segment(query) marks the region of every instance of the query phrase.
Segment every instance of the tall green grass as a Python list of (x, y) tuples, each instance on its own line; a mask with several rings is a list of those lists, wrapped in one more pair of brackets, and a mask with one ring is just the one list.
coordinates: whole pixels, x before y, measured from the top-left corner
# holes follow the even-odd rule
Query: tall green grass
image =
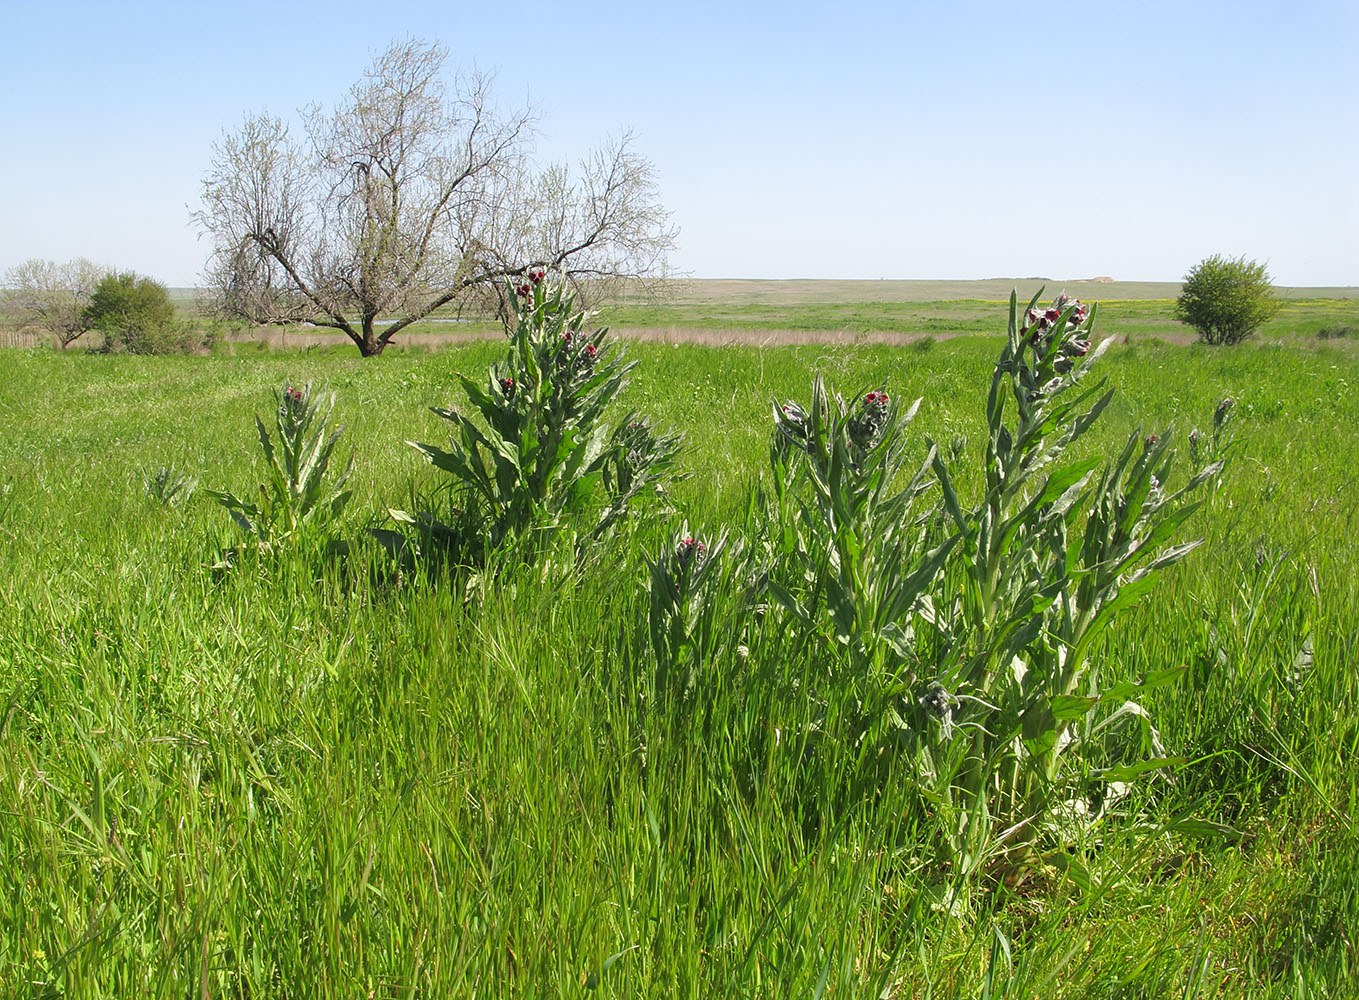
[[(444, 424), (426, 408), (459, 401), (455, 372), (480, 373), (503, 349), (495, 342), (363, 363), (343, 351), (241, 358), (109, 358), (9, 351), (0, 364), (0, 811), (0, 993), (15, 996), (847, 996), (936, 997), (1347, 996), (1356, 992), (1359, 591), (1353, 572), (1359, 488), (1359, 364), (1341, 348), (1250, 346), (1230, 352), (1132, 343), (1105, 355), (1116, 398), (1089, 450), (1111, 449), (1138, 424), (1201, 423), (1224, 394), (1237, 399), (1237, 461), (1191, 531), (1207, 538), (1095, 652), (1113, 677), (1184, 664), (1183, 679), (1150, 706), (1167, 747), (1190, 763), (1142, 789), (1124, 815), (1081, 849), (1088, 885), (1048, 867), (1017, 885), (965, 885), (937, 866), (902, 802), (909, 777), (889, 769), (879, 795), (812, 813), (836, 778), (792, 736), (810, 718), (808, 662), (770, 633), (702, 668), (700, 697), (669, 705), (652, 698), (644, 556), (672, 546), (680, 520), (626, 529), (599, 559), (464, 579), (395, 570), (378, 552), (339, 561), (303, 549), (225, 576), (209, 568), (236, 530), (206, 495), (163, 505), (145, 487), (163, 465), (240, 494), (261, 482), (252, 423), (285, 379), (332, 388), (355, 460), (347, 526), (354, 535), (436, 481), (405, 441), (439, 439)], [(922, 352), (881, 347), (711, 348), (632, 345), (640, 369), (621, 402), (688, 433), (675, 502), (695, 531), (739, 525), (749, 488), (766, 464), (769, 400), (799, 395), (816, 371), (845, 388), (879, 386), (924, 402), (913, 430), (978, 449), (995, 343), (965, 337)]]

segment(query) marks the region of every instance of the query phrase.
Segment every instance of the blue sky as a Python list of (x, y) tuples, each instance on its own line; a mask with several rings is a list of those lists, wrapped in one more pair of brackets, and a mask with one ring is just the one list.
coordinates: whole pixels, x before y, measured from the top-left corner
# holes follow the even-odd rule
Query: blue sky
[(1359, 285), (1359, 3), (964, 3), (689, 4), (277, 3), (15, 3), (0, 5), (7, 36), (5, 82), (0, 102), (0, 272), (29, 257), (90, 259), (141, 271), (174, 286), (197, 283), (206, 252), (189, 220), (215, 139), (250, 110), (290, 116), (304, 103), (334, 101), (391, 40), (415, 37), (444, 42), (456, 62), (496, 72), (496, 93), (507, 107), (530, 99), (542, 113), (538, 152), (546, 159), (575, 159), (607, 134), (634, 128), (681, 234), (673, 265), (698, 277), (963, 278), (1030, 276), (1174, 280), (1199, 259), (1218, 252), (1266, 260), (1277, 282), (1296, 285)]

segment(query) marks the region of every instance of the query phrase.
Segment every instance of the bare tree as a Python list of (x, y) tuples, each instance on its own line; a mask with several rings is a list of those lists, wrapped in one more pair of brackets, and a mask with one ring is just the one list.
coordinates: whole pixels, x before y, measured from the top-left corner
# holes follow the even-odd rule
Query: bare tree
[(4, 298), (6, 305), (20, 316), (21, 322), (50, 331), (58, 348), (66, 348), (92, 327), (84, 313), (96, 286), (110, 269), (79, 258), (60, 264), (49, 260), (31, 259), (9, 270), (5, 276)]
[(333, 111), (303, 109), (306, 143), (295, 142), (281, 119), (256, 115), (215, 144), (212, 167), (203, 184), (203, 204), (193, 217), (213, 242), (208, 275), (226, 311), (258, 323), (308, 322), (344, 331), (366, 357), (379, 354), (398, 332), (447, 304), (461, 305), (473, 292), (536, 267), (558, 269), (576, 279), (653, 273), (662, 266), (676, 234), (659, 204), (650, 164), (633, 152), (631, 133), (597, 150), (573, 174), (559, 165), (536, 171), (527, 156), (534, 120), (527, 109), (503, 116), (492, 107), (487, 76), (458, 75), (450, 90), (444, 81), (445, 49), (410, 41), (387, 49)]

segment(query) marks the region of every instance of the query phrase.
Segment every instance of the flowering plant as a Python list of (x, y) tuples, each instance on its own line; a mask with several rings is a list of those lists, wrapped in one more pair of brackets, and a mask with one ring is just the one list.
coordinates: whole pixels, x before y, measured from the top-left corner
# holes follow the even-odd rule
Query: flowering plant
[[(968, 504), (958, 494), (949, 465), (931, 444), (922, 467), (912, 474), (904, 432), (917, 407), (900, 412), (889, 394), (875, 390), (847, 403), (816, 380), (810, 404), (775, 404), (770, 486), (755, 505), (764, 521), (750, 534), (763, 545), (759, 574), (783, 629), (821, 651), (812, 662), (833, 670), (834, 696), (827, 695), (807, 743), (824, 738), (829, 754), (853, 747), (850, 794), (878, 794), (887, 767), (907, 762), (920, 816), (930, 816), (941, 863), (964, 873), (1021, 865), (1044, 846), (1079, 879), (1078, 864), (1060, 848), (1100, 819), (1135, 778), (1173, 765), (1138, 695), (1178, 675), (1171, 666), (1135, 680), (1102, 678), (1092, 651), (1115, 617), (1146, 593), (1158, 572), (1182, 559), (1197, 543), (1171, 544), (1174, 535), (1199, 506), (1192, 495), (1221, 472), (1221, 460), (1203, 461), (1178, 489), (1171, 488), (1173, 433), (1134, 431), (1111, 462), (1099, 455), (1068, 462), (1066, 452), (1096, 421), (1114, 396), (1089, 375), (1109, 342), (1090, 347), (1095, 311), (1064, 297), (1040, 309), (1037, 295), (1023, 311), (1012, 295), (1008, 335), (995, 366), (986, 405), (987, 432), (980, 497)], [(926, 506), (918, 498), (937, 484), (938, 500)], [(950, 449), (955, 469), (965, 448), (960, 440)], [(1215, 415), (1215, 430), (1225, 426), (1229, 405)]]
[(647, 560), (649, 571), (649, 626), (651, 642), (657, 664), (652, 693), (658, 698), (687, 693), (695, 683), (699, 668), (721, 640), (722, 632), (716, 595), (732, 591), (731, 564), (727, 559), (728, 538), (725, 532), (713, 539), (693, 534), (686, 523), (682, 528), (680, 537), (669, 550)]
[(944, 563), (953, 540), (931, 550), (915, 509), (916, 499), (928, 488), (931, 454), (913, 472), (905, 433), (919, 406), (919, 399), (903, 412), (884, 391), (870, 391), (848, 404), (816, 378), (809, 408), (792, 401), (774, 407), (774, 437), (771, 449), (771, 489), (756, 503), (765, 521), (761, 531), (771, 595), (782, 608), (814, 633), (821, 628), (818, 609), (829, 611), (833, 645), (848, 652), (856, 675), (876, 670), (904, 618)]
[(489, 549), (511, 540), (531, 546), (556, 530), (566, 519), (590, 511), (598, 517), (587, 537), (597, 538), (610, 531), (635, 499), (672, 479), (672, 463), (680, 445), (680, 436), (657, 434), (633, 414), (614, 427), (607, 418), (607, 410), (627, 382), (636, 362), (625, 362), (606, 340), (607, 329), (586, 330), (586, 313), (576, 309), (564, 281), (550, 282), (542, 269), (529, 269), (524, 281), (510, 289), (516, 312), (505, 359), (490, 370), (486, 381), (458, 376), (476, 417), (452, 408), (435, 407), (432, 411), (455, 426), (449, 448), (411, 442), (431, 463), (454, 476), (477, 532)]
[[(1108, 684), (1091, 658), (1094, 643), (1116, 615), (1148, 592), (1155, 572), (1174, 564), (1199, 543), (1167, 544), (1199, 505), (1188, 497), (1222, 469), (1219, 463), (1200, 469), (1177, 491), (1168, 490), (1174, 454), (1170, 430), (1148, 436), (1135, 429), (1111, 463), (1098, 455), (1063, 464), (1068, 448), (1091, 428), (1114, 395), (1088, 376), (1110, 341), (1089, 347), (1094, 311), (1064, 296), (1040, 311), (1036, 296), (1022, 313), (1012, 295), (1009, 334), (994, 371), (988, 399), (984, 489), (975, 506), (963, 507), (945, 463), (934, 461), (945, 508), (961, 541), (947, 587), (933, 595), (922, 633), (932, 666), (900, 708), (903, 740), (916, 761), (922, 797), (941, 819), (949, 856), (971, 867), (1018, 864), (1043, 836), (1072, 837), (1074, 817), (1089, 825), (1141, 774), (1172, 765), (1144, 708), (1135, 699), (1139, 692), (1177, 676), (1173, 667), (1137, 680)], [(1100, 770), (1090, 764), (1095, 748), (1130, 738), (1139, 761)]]
[(333, 394), (323, 398), (314, 395), (311, 384), (301, 387), (289, 384), (274, 393), (276, 401), (274, 427), (277, 443), (257, 414), (255, 418), (259, 444), (267, 466), (267, 479), (259, 488), (259, 500), (251, 502), (226, 491), (205, 491), (226, 508), (233, 520), (263, 550), (271, 550), (308, 527), (340, 515), (352, 494), (344, 488), (353, 466), (353, 454), (338, 476), (328, 479), (331, 457), (344, 427), (330, 428), (329, 424), (335, 401)]

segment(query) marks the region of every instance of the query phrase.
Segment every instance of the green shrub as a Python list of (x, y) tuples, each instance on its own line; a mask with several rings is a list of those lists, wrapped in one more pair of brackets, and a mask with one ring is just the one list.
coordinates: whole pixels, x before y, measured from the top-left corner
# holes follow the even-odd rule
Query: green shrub
[[(1064, 297), (1041, 310), (1036, 295), (1023, 312), (1012, 295), (1008, 336), (986, 397), (986, 436), (981, 495), (960, 496), (950, 464), (928, 440), (923, 464), (914, 472), (906, 429), (916, 407), (900, 411), (888, 393), (875, 390), (848, 404), (817, 379), (809, 407), (791, 401), (775, 408), (770, 485), (754, 503), (762, 519), (747, 549), (755, 565), (746, 575), (765, 584), (759, 603), (780, 620), (778, 630), (828, 669), (807, 691), (822, 703), (822, 713), (799, 739), (837, 758), (851, 803), (878, 794), (894, 761), (911, 770), (915, 814), (927, 816), (941, 871), (1003, 874), (1045, 858), (1078, 880), (1084, 877), (1066, 851), (1099, 823), (1137, 777), (1181, 763), (1166, 753), (1141, 698), (1147, 690), (1178, 678), (1179, 668), (1159, 669), (1137, 679), (1109, 677), (1094, 652), (1113, 619), (1146, 595), (1159, 571), (1178, 562), (1198, 544), (1174, 539), (1202, 502), (1194, 495), (1221, 474), (1229, 401), (1217, 408), (1212, 439), (1195, 440), (1195, 472), (1173, 485), (1172, 434), (1133, 431), (1115, 454), (1068, 458), (1068, 451), (1097, 421), (1115, 394), (1089, 376), (1109, 340), (1092, 348), (1093, 310)], [(966, 444), (956, 440), (947, 451), (957, 467)], [(675, 643), (656, 641), (652, 645), (663, 662)]]
[(115, 272), (106, 276), (98, 283), (82, 316), (91, 328), (103, 334), (105, 353), (161, 354), (181, 352), (189, 348), (189, 338), (176, 320), (174, 309), (165, 286), (149, 278), (140, 277), (133, 272)]
[(1278, 312), (1280, 305), (1275, 296), (1265, 266), (1240, 256), (1234, 259), (1216, 255), (1202, 261), (1187, 274), (1174, 310), (1175, 317), (1198, 330), (1201, 341), (1208, 344), (1235, 344), (1247, 338)]
[(436, 408), (432, 411), (456, 427), (448, 450), (427, 443), (411, 443), (437, 467), (453, 475), (464, 525), (453, 533), (466, 542), (469, 529), (487, 551), (505, 543), (522, 542), (528, 551), (570, 520), (589, 514), (595, 523), (583, 540), (597, 540), (609, 534), (635, 500), (659, 494), (675, 476), (673, 464), (680, 447), (680, 436), (657, 432), (649, 422), (633, 413), (614, 423), (607, 418), (608, 407), (625, 385), (635, 364), (623, 362), (620, 351), (605, 343), (606, 328), (589, 333), (583, 327), (586, 314), (574, 308), (574, 296), (566, 293), (564, 282), (549, 282), (543, 270), (532, 270), (528, 280), (510, 290), (518, 311), (505, 360), (491, 369), (484, 382), (459, 375), (476, 417), (452, 409)]

